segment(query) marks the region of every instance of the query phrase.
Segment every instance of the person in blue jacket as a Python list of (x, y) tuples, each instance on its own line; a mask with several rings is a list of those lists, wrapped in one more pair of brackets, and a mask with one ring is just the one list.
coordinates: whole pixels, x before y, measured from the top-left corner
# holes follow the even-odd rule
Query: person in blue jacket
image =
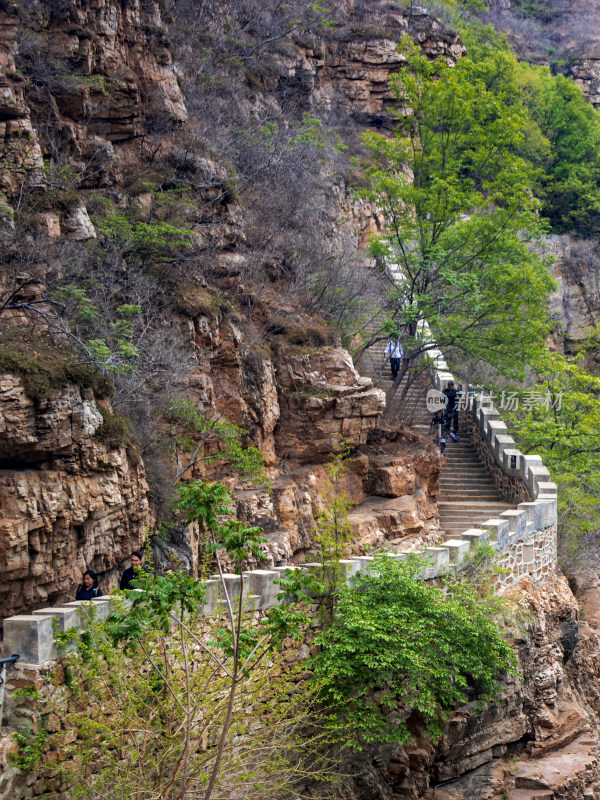
[(99, 581), (97, 574), (94, 570), (88, 570), (83, 573), (82, 581), (77, 590), (75, 599), (84, 601), (93, 599), (93, 598), (102, 596), (102, 592), (98, 585)]

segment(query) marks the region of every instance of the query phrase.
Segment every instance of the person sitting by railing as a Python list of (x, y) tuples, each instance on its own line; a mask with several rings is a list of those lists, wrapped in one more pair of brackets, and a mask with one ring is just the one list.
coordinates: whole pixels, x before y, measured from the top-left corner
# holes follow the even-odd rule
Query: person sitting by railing
[(122, 590), (128, 590), (136, 588), (131, 583), (143, 572), (147, 573), (150, 572), (149, 567), (144, 564), (145, 558), (144, 552), (140, 550), (132, 551), (131, 558), (131, 566), (124, 571), (119, 583), (119, 588)]

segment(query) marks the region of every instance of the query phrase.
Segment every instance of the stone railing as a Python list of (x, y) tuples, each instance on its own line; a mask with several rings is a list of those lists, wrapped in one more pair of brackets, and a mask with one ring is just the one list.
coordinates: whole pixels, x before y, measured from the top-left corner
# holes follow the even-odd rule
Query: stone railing
[[(539, 456), (523, 455), (518, 449), (490, 398), (473, 396), (468, 399), (461, 421), (504, 497), (518, 505), (483, 523), (477, 529), (469, 529), (437, 546), (411, 551), (426, 558), (427, 565), (422, 570), (421, 577), (426, 580), (433, 579), (452, 569), (460, 569), (471, 549), (488, 542), (499, 552), (501, 565), (508, 571), (499, 577), (499, 586), (510, 586), (527, 574), (536, 583), (556, 568), (557, 554), (556, 522), (557, 518), (557, 490)], [(19, 654), (22, 662), (38, 665), (59, 658), (59, 652), (55, 642), (55, 631), (65, 631), (71, 628), (84, 629), (89, 603), (74, 601), (59, 607), (36, 610), (30, 614), (10, 617), (5, 620), (3, 651), (4, 655)], [(277, 567), (267, 570), (254, 570), (243, 573), (245, 601), (249, 609), (264, 610), (276, 605), (279, 586), (275, 582), (286, 569), (317, 569), (319, 564), (306, 564), (299, 567)], [(222, 583), (217, 575), (208, 580), (204, 613), (209, 615), (223, 611), (223, 583), (232, 598), (239, 597), (241, 582), (240, 575), (226, 574)], [(357, 556), (339, 561), (348, 581), (360, 570), (370, 570), (374, 556)], [(107, 618), (114, 600), (110, 597), (102, 597), (91, 601), (99, 619)], [(438, 389), (444, 388), (452, 377), (443, 361), (438, 361), (438, 368), (434, 375), (434, 382)], [(407, 559), (408, 553), (390, 552), (392, 558)]]
[[(471, 439), (502, 497), (509, 503), (514, 503), (517, 508), (504, 511), (499, 516), (482, 523), (478, 529), (469, 529), (455, 538), (460, 541), (482, 531), (491, 531), (491, 540), (501, 556), (499, 564), (509, 572), (501, 577), (501, 585), (512, 585), (525, 575), (529, 575), (534, 582), (538, 582), (557, 569), (557, 488), (540, 456), (522, 454), (493, 403), (492, 398), (462, 385), (463, 400), (460, 421), (461, 431)], [(439, 390), (443, 390), (453, 378), (442, 356), (438, 352), (433, 373), (433, 384)]]
[[(555, 566), (556, 558), (556, 495), (540, 491), (540, 474), (530, 472), (523, 456), (521, 466), (525, 480), (532, 484), (533, 501), (519, 504), (518, 510), (505, 512), (499, 518), (486, 521), (479, 529), (472, 529), (438, 546), (412, 551), (415, 555), (423, 556), (426, 562), (421, 572), (422, 579), (431, 580), (461, 566), (471, 550), (484, 543), (490, 543), (501, 553), (501, 561), (511, 572), (501, 576), (502, 583), (509, 585), (526, 573), (537, 581)], [(84, 628), (91, 604), (96, 618), (106, 619), (115, 600), (107, 595), (87, 602), (73, 601), (60, 607), (40, 609), (28, 615), (19, 615), (5, 619), (3, 650), (5, 654), (19, 653), (21, 662), (37, 665), (58, 659), (60, 653), (55, 641), (55, 632)], [(244, 573), (244, 599), (246, 609), (265, 610), (278, 603), (279, 586), (275, 581), (288, 569), (318, 569), (320, 564), (306, 564), (299, 567), (278, 567), (268, 570), (253, 570)], [(223, 585), (216, 575), (207, 581), (206, 601), (202, 611), (207, 615), (223, 612), (224, 606)], [(375, 556), (358, 556), (340, 560), (339, 565), (349, 582), (361, 570), (370, 570)], [(224, 574), (224, 581), (230, 598), (239, 598), (241, 580), (238, 574)], [(390, 552), (390, 557), (405, 560), (411, 554)], [(479, 411), (482, 424), (488, 424), (488, 415), (483, 408)]]
[[(117, 601), (115, 596), (104, 596), (88, 601), (72, 601), (61, 606), (41, 609), (26, 615), (19, 615), (7, 618), (4, 622), (3, 654), (19, 654), (21, 662), (33, 665), (40, 665), (59, 658), (60, 650), (56, 643), (56, 632), (61, 633), (73, 628), (82, 631), (90, 619), (106, 620), (114, 603), (123, 603), (122, 597)], [(282, 590), (276, 582), (288, 570), (318, 570), (322, 568), (319, 563), (310, 563), (299, 566), (282, 566), (267, 570), (260, 569), (243, 572), (244, 607), (248, 610), (265, 610), (279, 603), (278, 595)], [(442, 547), (428, 548), (413, 552), (426, 556), (429, 565), (422, 570), (422, 579), (432, 579), (446, 572), (453, 566), (460, 566), (476, 538), (462, 542), (449, 542)], [(207, 616), (225, 612), (224, 595), (225, 586), (231, 600), (238, 600), (242, 582), (239, 574), (225, 573), (222, 580), (216, 574), (206, 581), (205, 603), (201, 612)], [(369, 570), (375, 556), (357, 556), (339, 560), (339, 567), (346, 580), (351, 581), (359, 570)], [(405, 560), (409, 553), (389, 553), (391, 557)]]

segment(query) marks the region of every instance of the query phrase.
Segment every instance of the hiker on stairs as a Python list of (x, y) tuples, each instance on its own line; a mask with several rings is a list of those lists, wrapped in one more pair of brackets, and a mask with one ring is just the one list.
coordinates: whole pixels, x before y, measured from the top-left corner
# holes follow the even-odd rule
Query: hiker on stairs
[(443, 455), (446, 446), (445, 429), (445, 415), (443, 409), (438, 409), (432, 419), (430, 426), (430, 433), (433, 437), (434, 443), (440, 445), (441, 454)]
[[(443, 390), (443, 393), (446, 397), (448, 401), (445, 410), (445, 421), (446, 419), (445, 429), (446, 433), (450, 435), (454, 442), (458, 441), (458, 393), (454, 386), (454, 381), (450, 380), (446, 389)], [(451, 424), (454, 430), (451, 434)]]
[(384, 352), (385, 355), (389, 355), (392, 379), (394, 381), (400, 369), (401, 362), (403, 355), (403, 349), (400, 343), (399, 339), (391, 339), (387, 345)]

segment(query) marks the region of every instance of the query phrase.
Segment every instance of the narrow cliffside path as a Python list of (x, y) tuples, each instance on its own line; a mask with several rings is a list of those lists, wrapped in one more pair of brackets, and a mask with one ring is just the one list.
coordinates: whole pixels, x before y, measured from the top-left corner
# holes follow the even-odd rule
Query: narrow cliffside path
[[(455, 442), (448, 435), (445, 453), (445, 464), (440, 475), (440, 492), (438, 499), (440, 526), (447, 538), (452, 538), (470, 528), (474, 528), (489, 519), (498, 517), (501, 512), (517, 507), (503, 500), (490, 475), (481, 461), (473, 443), (459, 430), (459, 441)], [(425, 373), (415, 377), (408, 389), (404, 392), (406, 381), (401, 384), (391, 402), (390, 422), (403, 424), (424, 435), (428, 434), (432, 414), (427, 410), (426, 396), (430, 383)], [(389, 364), (384, 361), (384, 344), (379, 344), (368, 350), (359, 364), (361, 374), (369, 377), (387, 393), (392, 384)]]

